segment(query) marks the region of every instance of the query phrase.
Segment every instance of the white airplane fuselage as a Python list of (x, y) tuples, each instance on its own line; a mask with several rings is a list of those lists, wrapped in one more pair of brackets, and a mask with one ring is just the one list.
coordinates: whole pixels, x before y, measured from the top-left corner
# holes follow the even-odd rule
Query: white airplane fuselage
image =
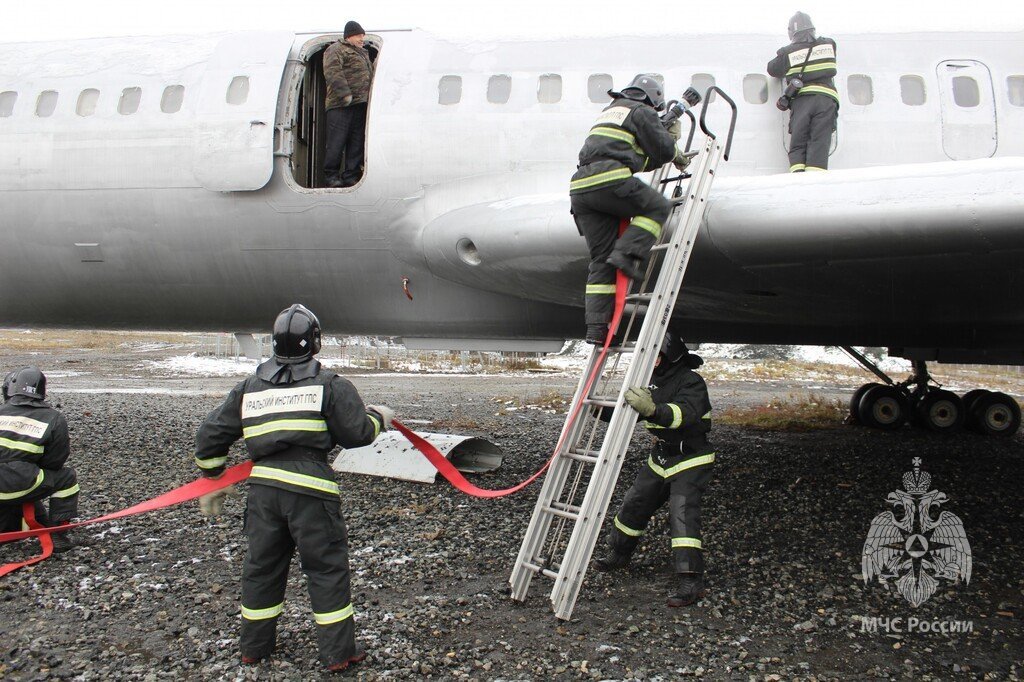
[[(828, 174), (788, 175), (786, 116), (773, 105), (781, 88), (763, 69), (785, 40), (768, 36), (692, 36), (453, 44), (419, 31), (383, 31), (368, 115), (365, 175), (354, 189), (308, 188), (313, 139), (311, 60), (337, 36), (275, 32), (213, 36), (115, 39), (0, 45), (0, 325), (264, 331), (278, 310), (299, 300), (317, 312), (328, 331), (403, 336), (412, 346), (552, 348), (582, 332), (582, 295), (588, 254), (568, 211), (567, 185), (589, 125), (606, 103), (607, 76), (619, 88), (638, 72), (662, 73), (670, 98), (695, 82), (701, 90), (713, 82), (737, 100), (738, 120), (732, 152), (717, 181), (677, 313), (689, 324), (694, 340), (944, 347), (954, 349), (1024, 349), (1024, 308), (1019, 300), (1024, 244), (1024, 37), (1021, 33), (837, 35), (841, 108)], [(719, 101), (709, 109), (709, 126), (724, 133), (726, 107)]]

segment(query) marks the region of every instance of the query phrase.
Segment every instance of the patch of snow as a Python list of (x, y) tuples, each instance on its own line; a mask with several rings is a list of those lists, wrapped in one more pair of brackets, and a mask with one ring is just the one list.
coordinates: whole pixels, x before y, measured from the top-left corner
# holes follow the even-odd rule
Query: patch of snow
[(159, 361), (149, 361), (144, 367), (180, 374), (189, 374), (207, 376), (242, 376), (255, 372), (258, 362), (244, 358), (220, 358), (199, 356), (194, 353), (182, 356), (175, 356)]

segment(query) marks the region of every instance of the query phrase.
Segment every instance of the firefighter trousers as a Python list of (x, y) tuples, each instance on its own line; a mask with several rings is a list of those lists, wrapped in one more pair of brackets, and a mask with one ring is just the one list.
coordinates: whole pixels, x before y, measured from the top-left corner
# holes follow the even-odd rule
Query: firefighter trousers
[(833, 132), (836, 128), (838, 112), (838, 104), (832, 96), (821, 94), (809, 94), (796, 97), (791, 103), (789, 128), (791, 133), (789, 157), (791, 172), (827, 170)]
[[(657, 444), (651, 458), (643, 465), (631, 487), (626, 494), (622, 506), (615, 518), (610, 540), (611, 549), (619, 554), (628, 556), (632, 554), (655, 512), (667, 501), (669, 505), (669, 516), (674, 567), (677, 573), (703, 573), (704, 569), (701, 524), (701, 501), (711, 476), (713, 456), (704, 454), (678, 459), (669, 470), (659, 465), (653, 460), (662, 444)], [(678, 472), (666, 477), (665, 472), (682, 468)]]
[[(9, 531), (22, 530), (22, 505), (26, 502), (35, 502), (35, 515), (40, 524), (48, 526), (58, 525), (69, 521), (78, 516), (79, 487), (75, 470), (69, 466), (56, 470), (42, 469), (28, 462), (17, 461), (0, 464), (0, 530)], [(49, 509), (48, 513), (42, 502), (49, 497)]]
[[(672, 209), (671, 203), (661, 194), (634, 176), (618, 184), (582, 193), (571, 195), (572, 212), (580, 234), (586, 239), (591, 258), (585, 296), (586, 324), (609, 323), (614, 307), (616, 267), (605, 262), (613, 250), (631, 257), (645, 259), (658, 236)], [(630, 219), (630, 223), (621, 237), (617, 234), (622, 219)]]
[(328, 500), (255, 483), (250, 486), (246, 509), (245, 530), (248, 540), (248, 548), (242, 572), (242, 622), (240, 644), (242, 657), (260, 659), (271, 655), (276, 643), (276, 621), (282, 611), (288, 572), (294, 552), (298, 548), (301, 568), (307, 577), (307, 586), (317, 631), (320, 660), (326, 666), (347, 661), (355, 654), (354, 620), (351, 599), (347, 531), (338, 500)]

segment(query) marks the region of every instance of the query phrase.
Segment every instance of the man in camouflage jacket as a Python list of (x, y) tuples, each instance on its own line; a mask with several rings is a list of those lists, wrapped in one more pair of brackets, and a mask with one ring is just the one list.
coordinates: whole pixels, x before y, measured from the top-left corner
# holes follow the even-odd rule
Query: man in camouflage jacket
[(327, 186), (334, 188), (352, 187), (361, 179), (364, 154), (366, 115), (373, 69), (369, 54), (363, 46), (365, 32), (357, 22), (349, 21), (345, 26), (344, 39), (333, 44), (325, 51), (323, 65), (327, 91), (325, 105), (328, 131), (326, 148), (325, 171)]

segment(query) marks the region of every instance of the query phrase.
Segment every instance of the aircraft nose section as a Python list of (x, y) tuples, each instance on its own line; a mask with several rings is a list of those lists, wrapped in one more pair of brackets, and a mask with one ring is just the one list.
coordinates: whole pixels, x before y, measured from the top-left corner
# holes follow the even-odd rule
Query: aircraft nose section
[(569, 211), (569, 198), (564, 194), (543, 194), (472, 205), (449, 211), (427, 224), (422, 233), (424, 256), (431, 271), (439, 277), (472, 287), (527, 299), (582, 306), (583, 287), (589, 259), (585, 242), (578, 233)]

